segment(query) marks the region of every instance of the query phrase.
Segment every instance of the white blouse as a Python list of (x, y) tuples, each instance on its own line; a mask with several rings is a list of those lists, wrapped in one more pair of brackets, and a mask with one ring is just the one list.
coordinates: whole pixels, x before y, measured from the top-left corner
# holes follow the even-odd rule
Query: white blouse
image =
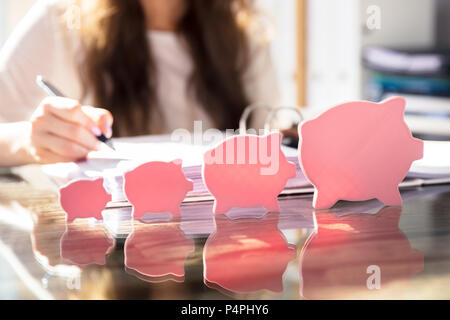
[[(76, 30), (71, 30), (64, 21), (64, 8), (53, 0), (39, 0), (23, 19), (0, 51), (0, 122), (11, 122), (27, 120), (46, 94), (35, 83), (36, 76), (40, 74), (61, 90), (66, 96), (77, 99), (83, 104), (92, 104), (93, 93), (88, 91), (86, 97), (82, 100), (82, 88), (77, 67), (80, 57), (80, 40)], [(194, 120), (202, 120), (203, 130), (212, 127), (212, 121), (197, 101), (187, 93), (188, 80), (193, 67), (190, 57), (175, 33), (162, 31), (148, 31), (148, 39), (157, 70), (157, 104), (164, 118), (164, 127), (158, 132), (149, 131), (153, 133), (169, 133), (178, 128), (192, 130)], [(279, 97), (275, 74), (272, 63), (268, 44), (251, 39), (250, 44), (251, 64), (244, 75), (245, 91), (251, 103), (264, 103), (274, 106), (278, 105)], [(261, 116), (255, 125), (261, 128)]]

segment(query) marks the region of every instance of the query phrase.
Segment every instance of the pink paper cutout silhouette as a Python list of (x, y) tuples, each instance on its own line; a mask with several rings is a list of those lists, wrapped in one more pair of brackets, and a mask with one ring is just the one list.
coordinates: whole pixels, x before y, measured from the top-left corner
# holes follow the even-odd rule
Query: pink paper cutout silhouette
[(239, 135), (227, 139), (211, 150), (205, 152), (202, 172), (205, 185), (215, 199), (213, 213), (225, 213), (233, 207), (245, 208), (262, 206), (269, 211), (279, 212), (277, 197), (284, 188), (288, 179), (296, 176), (296, 165), (287, 160), (281, 149), (281, 143), (282, 135), (277, 132), (265, 136), (247, 135)]
[(204, 262), (204, 273), (205, 283), (210, 287), (218, 286), (227, 290), (239, 293), (251, 292), (265, 289), (275, 292), (283, 291), (282, 278), (288, 263), (296, 257), (295, 246), (289, 245), (277, 226), (279, 215), (269, 214), (260, 219), (248, 219), (230, 220), (223, 216), (216, 217), (217, 230), (210, 235), (205, 245), (203, 254)]
[(409, 129), (404, 121), (405, 100), (401, 98), (393, 98), (380, 103), (365, 102), (361, 101), (345, 103), (329, 109), (314, 119), (305, 122), (299, 125), (299, 159), (303, 172), (307, 178), (315, 187), (313, 206), (317, 209), (324, 209), (332, 207), (338, 200), (362, 201), (374, 198), (378, 199), (387, 205), (398, 206), (403, 203), (397, 185), (405, 178), (413, 161), (423, 157), (423, 141), (413, 138)]
[(171, 162), (166, 162), (154, 161), (143, 164), (124, 174), (124, 192), (128, 200), (133, 206), (133, 216), (135, 219), (140, 218), (147, 213), (158, 213), (169, 212), (176, 216), (181, 216), (180, 205), (185, 197), (187, 192), (193, 190), (193, 182), (186, 178), (182, 170), (182, 161), (178, 159)]
[(85, 265), (92, 264), (105, 265), (105, 257), (114, 247), (115, 242), (113, 238), (107, 235), (104, 230), (103, 225), (96, 225), (92, 226), (86, 223), (80, 224), (68, 224), (66, 231), (60, 241), (60, 252), (62, 258), (78, 265)]
[(103, 185), (103, 178), (98, 178), (93, 180), (89, 179), (81, 179), (69, 182), (68, 184), (60, 188), (59, 193), (59, 200), (62, 208), (67, 213), (66, 218), (67, 222), (71, 222), (77, 218), (94, 218), (98, 220), (102, 220), (102, 211), (105, 207), (107, 203), (111, 201), (111, 196), (105, 189)]
[[(194, 243), (192, 239), (188, 239), (180, 229), (179, 225), (172, 222), (166, 223), (145, 224), (139, 222), (135, 222), (134, 229), (126, 240), (124, 248), (125, 254), (125, 266), (130, 269), (134, 270), (140, 274), (147, 277), (164, 277), (171, 275), (178, 277), (184, 276), (184, 264), (187, 257), (195, 248)], [(157, 282), (156, 278), (150, 282)]]
[[(410, 279), (424, 268), (424, 257), (422, 253), (412, 248), (408, 239), (399, 227), (400, 218), (402, 211), (401, 207), (383, 207), (377, 214), (358, 213), (337, 216), (331, 212), (322, 211), (315, 213), (318, 226), (317, 231), (310, 236), (302, 250), (300, 257), (300, 294), (304, 297), (310, 299), (369, 299), (373, 298), (394, 299), (401, 298), (407, 290)], [(369, 289), (368, 284), (372, 286), (376, 285), (376, 271), (379, 276), (379, 288)]]

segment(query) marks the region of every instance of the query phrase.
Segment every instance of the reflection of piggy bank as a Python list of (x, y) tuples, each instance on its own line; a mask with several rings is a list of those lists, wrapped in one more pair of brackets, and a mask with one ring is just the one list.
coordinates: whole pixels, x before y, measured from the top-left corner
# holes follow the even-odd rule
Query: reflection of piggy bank
[(364, 214), (360, 213), (348, 215), (337, 216), (330, 212), (316, 212), (318, 230), (308, 240), (302, 251), (300, 261), (301, 295), (310, 299), (365, 299), (372, 298), (397, 299), (401, 298), (409, 286), (409, 282), (413, 275), (423, 270), (424, 256), (419, 251), (412, 249), (408, 239), (399, 228), (399, 222), (402, 211), (400, 207), (384, 207), (376, 214)]
[(67, 229), (60, 241), (60, 249), (61, 257), (76, 264), (81, 265), (95, 264), (104, 265), (105, 263), (105, 256), (114, 248), (114, 239), (105, 233), (103, 225), (96, 225), (92, 226), (85, 223), (80, 224), (68, 224)]
[(270, 211), (279, 211), (277, 196), (283, 189), (288, 179), (296, 176), (296, 165), (287, 161), (280, 147), (282, 136), (279, 132), (264, 136), (246, 135), (235, 136), (227, 139), (215, 148), (205, 153), (204, 157), (203, 174), (205, 185), (215, 198), (214, 213), (226, 213), (231, 207), (245, 207), (243, 208), (262, 206)]
[(77, 218), (95, 218), (98, 220), (102, 220), (102, 211), (110, 200), (111, 202), (111, 195), (107, 193), (103, 185), (103, 178), (98, 178), (94, 180), (82, 179), (71, 182), (59, 190), (59, 198), (61, 206), (67, 214), (67, 221), (70, 222)]
[(239, 293), (250, 292), (266, 289), (275, 292), (283, 291), (282, 278), (288, 263), (296, 257), (296, 252), (293, 246), (288, 244), (282, 233), (277, 228), (279, 215), (269, 214), (261, 219), (248, 219), (230, 220), (224, 217), (216, 217), (217, 230), (209, 237), (204, 247), (204, 276), (207, 285), (212, 287), (219, 286), (227, 290)]
[(179, 206), (184, 199), (187, 192), (193, 190), (193, 185), (192, 181), (187, 179), (183, 173), (181, 160), (177, 160), (170, 162), (162, 162), (158, 161), (148, 162), (124, 174), (124, 191), (127, 198), (133, 206), (133, 214), (134, 218), (140, 218), (147, 213), (157, 213), (170, 212), (175, 215), (181, 215)]
[(316, 118), (302, 123), (299, 127), (300, 142), (299, 147), (299, 158), (302, 169), (305, 175), (316, 188), (313, 202), (314, 208), (323, 209), (333, 206), (339, 200), (361, 201), (376, 198), (388, 205), (401, 205), (402, 201), (397, 185), (404, 179), (413, 161), (419, 159), (423, 156), (423, 141), (413, 138), (403, 119), (405, 106), (405, 100), (401, 98), (394, 98), (378, 104), (369, 102), (352, 102), (339, 105), (326, 111)]
[(130, 269), (134, 270), (141, 275), (148, 277), (162, 277), (168, 275), (173, 275), (179, 277), (184, 276), (184, 264), (187, 257), (195, 248), (194, 243), (192, 239), (188, 239), (180, 229), (178, 224), (172, 223), (166, 223), (144, 224), (136, 221), (133, 231), (126, 240), (124, 248), (125, 256), (125, 266)]

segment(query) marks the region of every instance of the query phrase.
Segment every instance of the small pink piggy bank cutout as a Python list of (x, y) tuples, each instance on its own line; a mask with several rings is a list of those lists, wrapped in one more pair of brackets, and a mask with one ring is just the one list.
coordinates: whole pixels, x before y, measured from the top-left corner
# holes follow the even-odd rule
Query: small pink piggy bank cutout
[(103, 186), (103, 178), (98, 178), (93, 180), (89, 179), (82, 179), (73, 181), (59, 189), (59, 198), (61, 206), (67, 214), (66, 217), (67, 222), (71, 222), (77, 218), (94, 218), (98, 220), (102, 220), (102, 211), (105, 207), (107, 203), (111, 201), (111, 195), (107, 192)]
[(398, 189), (398, 184), (405, 178), (413, 161), (423, 157), (423, 141), (413, 138), (409, 129), (404, 121), (405, 100), (401, 98), (393, 98), (380, 103), (364, 102), (360, 101), (341, 104), (326, 111), (314, 119), (302, 123), (299, 127), (299, 161), (305, 175), (315, 188), (313, 203), (315, 209), (324, 209), (332, 207), (338, 200), (361, 201), (376, 198), (387, 205), (398, 206), (402, 205), (402, 199)]
[(284, 188), (288, 179), (296, 176), (296, 165), (287, 160), (281, 149), (281, 143), (282, 135), (277, 132), (265, 136), (247, 135), (239, 135), (227, 139), (213, 149), (206, 152), (204, 156), (203, 177), (205, 185), (215, 199), (213, 211), (217, 214), (226, 212), (233, 207), (245, 208), (262, 206), (269, 211), (279, 212), (277, 196)]
[(193, 181), (186, 179), (182, 169), (182, 160), (175, 160), (171, 162), (154, 161), (143, 164), (124, 174), (124, 192), (128, 200), (133, 206), (133, 217), (136, 219), (143, 217), (146, 213), (158, 213), (169, 212), (176, 216), (181, 216), (180, 205), (185, 197), (187, 192), (193, 190)]

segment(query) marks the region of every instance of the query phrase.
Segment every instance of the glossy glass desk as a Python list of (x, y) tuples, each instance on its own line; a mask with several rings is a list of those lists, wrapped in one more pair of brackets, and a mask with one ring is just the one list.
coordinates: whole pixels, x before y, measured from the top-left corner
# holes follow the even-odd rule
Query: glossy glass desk
[[(402, 192), (404, 207), (385, 207), (375, 200), (361, 203), (340, 202), (333, 210), (316, 212), (311, 207), (312, 195), (294, 196), (279, 198), (281, 213), (258, 214), (250, 211), (246, 217), (213, 217), (204, 211), (211, 203), (183, 208), (184, 218), (165, 221), (150, 221), (146, 223), (121, 221), (133, 234), (125, 240), (126, 234), (114, 238), (103, 224), (79, 221), (67, 227), (55, 193), (34, 188), (14, 175), (0, 175), (0, 299), (290, 299), (413, 299), (450, 298), (450, 184), (409, 190)], [(106, 209), (105, 215), (114, 216), (115, 212)], [(122, 208), (121, 214), (129, 212), (131, 208)]]

